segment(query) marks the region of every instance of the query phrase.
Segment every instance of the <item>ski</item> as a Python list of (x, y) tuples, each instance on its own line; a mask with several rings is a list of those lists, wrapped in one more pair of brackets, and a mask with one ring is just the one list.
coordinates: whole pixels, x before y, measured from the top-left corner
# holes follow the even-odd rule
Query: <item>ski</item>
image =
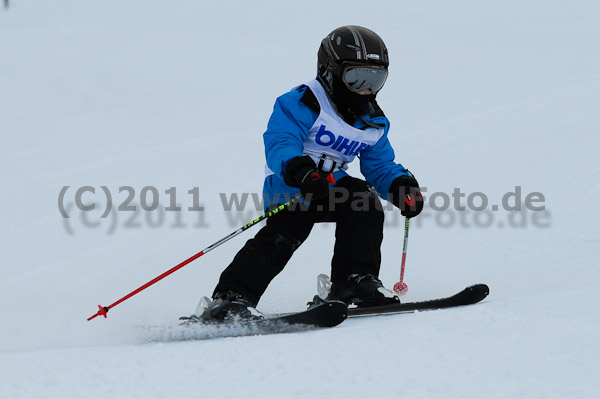
[(450, 308), (469, 305), (477, 303), (481, 301), (489, 295), (489, 287), (485, 284), (477, 284), (468, 287), (454, 295), (447, 297), (430, 300), (368, 307), (352, 307), (348, 309), (348, 318), (365, 317), (370, 316), (396, 314)]
[(178, 326), (151, 326), (141, 327), (146, 342), (168, 342), (198, 340), (206, 340), (218, 338), (276, 334), (306, 331), (337, 326), (347, 318), (348, 310), (345, 303), (337, 301), (331, 301), (318, 304), (304, 311), (286, 314), (266, 315), (264, 319), (248, 320), (237, 319), (233, 321), (214, 323), (203, 323), (200, 318), (194, 315), (187, 317), (181, 317), (182, 323)]
[(141, 326), (146, 342), (168, 342), (198, 340), (206, 340), (218, 338), (276, 334), (306, 331), (337, 326), (347, 318), (353, 318), (408, 313), (457, 307), (475, 304), (486, 298), (489, 293), (489, 287), (484, 284), (477, 284), (468, 287), (452, 296), (430, 300), (378, 306), (362, 307), (347, 307), (345, 303), (337, 301), (325, 302), (316, 295), (308, 310), (293, 313), (265, 315), (265, 319), (249, 320), (238, 320), (229, 322), (213, 323), (204, 323), (195, 315), (179, 318), (184, 322), (177, 326)]

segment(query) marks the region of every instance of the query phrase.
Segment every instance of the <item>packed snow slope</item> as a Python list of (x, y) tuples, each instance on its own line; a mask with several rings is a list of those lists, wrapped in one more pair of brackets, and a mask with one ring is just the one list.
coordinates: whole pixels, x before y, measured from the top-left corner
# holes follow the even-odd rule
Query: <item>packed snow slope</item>
[[(16, 0), (0, 12), (0, 165), (1, 169), (0, 388), (1, 398), (156, 398), (169, 397), (320, 398), (412, 397), (591, 398), (597, 393), (599, 359), (599, 172), (597, 150), (600, 143), (600, 4), (596, 1), (343, 1), (267, 2)], [(262, 135), (277, 96), (315, 77), (317, 46), (328, 31), (345, 24), (363, 25), (376, 31), (385, 39), (391, 57), (390, 76), (377, 100), (393, 124), (389, 135), (399, 161), (412, 170), (427, 190), (428, 208), (412, 223), (406, 277), (409, 301), (449, 295), (473, 283), (488, 283), (492, 292), (485, 302), (468, 308), (345, 321), (340, 327), (313, 332), (174, 343), (147, 343), (139, 326), (176, 325), (178, 316), (192, 314), (201, 295), (210, 295), (220, 273), (254, 231), (247, 232), (111, 310), (108, 319), (85, 320), (101, 305), (109, 304), (258, 216), (250, 199), (244, 211), (226, 211), (221, 195), (261, 192), (264, 161)], [(316, 275), (329, 272), (335, 228), (320, 225), (269, 288), (258, 307), (267, 313), (300, 310), (316, 291)], [(381, 278), (390, 287), (398, 280), (403, 229), (399, 211), (387, 211)], [(530, 196), (538, 210), (508, 211), (502, 205), (502, 197), (520, 188), (520, 205)], [(82, 205), (97, 204), (95, 211), (79, 211), (75, 203), (77, 189), (92, 186), (96, 192), (82, 192)], [(465, 193), (458, 206), (472, 205), (464, 211), (454, 210), (454, 189)], [(134, 211), (115, 210), (128, 196), (132, 190)], [(113, 209), (102, 219), (107, 202), (102, 186), (112, 195)], [(484, 193), (489, 201), (485, 210), (476, 211)], [(156, 211), (151, 210), (153, 193), (161, 200)], [(438, 211), (447, 197), (450, 209)], [(70, 217), (62, 217), (59, 203)], [(181, 211), (165, 211), (179, 204)]]

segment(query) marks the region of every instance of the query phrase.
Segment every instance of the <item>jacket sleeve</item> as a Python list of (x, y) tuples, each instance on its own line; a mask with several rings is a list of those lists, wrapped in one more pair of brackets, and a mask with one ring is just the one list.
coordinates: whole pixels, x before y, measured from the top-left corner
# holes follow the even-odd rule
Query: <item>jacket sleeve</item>
[(406, 168), (401, 164), (394, 162), (395, 156), (394, 151), (388, 139), (389, 122), (386, 118), (382, 118), (385, 123), (383, 135), (375, 145), (360, 152), (359, 156), (360, 160), (360, 168), (361, 172), (369, 183), (373, 184), (375, 188), (383, 199), (387, 200), (390, 186), (393, 180), (402, 175), (410, 175)]
[(265, 133), (263, 135), (267, 165), (275, 175), (282, 179), (285, 166), (292, 158), (303, 155), (304, 144), (303, 143), (308, 137), (308, 133), (318, 116), (317, 114), (300, 101), (307, 86), (301, 86), (281, 96), (277, 99)]

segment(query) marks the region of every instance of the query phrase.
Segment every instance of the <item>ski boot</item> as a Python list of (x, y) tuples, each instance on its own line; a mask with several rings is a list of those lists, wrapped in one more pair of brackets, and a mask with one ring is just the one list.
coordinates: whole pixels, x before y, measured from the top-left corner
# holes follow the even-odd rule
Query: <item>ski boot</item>
[(380, 280), (375, 276), (371, 274), (352, 274), (345, 280), (332, 282), (329, 294), (325, 300), (339, 300), (344, 302), (349, 305), (355, 304), (358, 307), (377, 306), (395, 303), (400, 303), (399, 297), (395, 293), (390, 290), (385, 288)]
[(229, 322), (239, 320), (256, 320), (265, 318), (255, 307), (253, 303), (242, 295), (233, 291), (227, 291), (225, 292), (217, 293), (214, 297), (213, 301), (209, 303), (205, 310), (200, 314), (199, 319), (206, 323), (210, 323)]

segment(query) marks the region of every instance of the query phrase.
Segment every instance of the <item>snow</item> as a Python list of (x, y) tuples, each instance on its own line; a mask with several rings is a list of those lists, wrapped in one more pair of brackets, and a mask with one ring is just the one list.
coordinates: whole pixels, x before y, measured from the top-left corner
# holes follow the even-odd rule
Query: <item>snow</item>
[[(1, 398), (246, 397), (364, 398), (378, 395), (421, 397), (595, 397), (598, 384), (599, 236), (597, 137), (600, 125), (600, 5), (594, 1), (458, 1), (450, 2), (346, 1), (343, 5), (323, 2), (219, 2), (134, 0), (103, 2), (21, 0), (0, 11), (0, 159), (1, 175), (0, 390)], [(374, 28), (388, 44), (391, 61), (390, 76), (378, 100), (393, 124), (390, 137), (399, 161), (414, 172), (428, 193), (484, 192), (492, 205), (501, 203), (502, 196), (520, 186), (524, 195), (542, 192), (546, 211), (434, 212), (430, 207), (412, 223), (405, 279), (410, 290), (403, 300), (410, 301), (450, 295), (473, 283), (486, 282), (492, 290), (487, 301), (467, 308), (350, 320), (333, 329), (289, 334), (171, 343), (145, 343), (139, 327), (175, 325), (178, 316), (192, 314), (200, 297), (211, 293), (223, 268), (253, 232), (246, 232), (110, 311), (108, 319), (84, 320), (97, 311), (97, 304), (107, 305), (258, 216), (256, 211), (224, 212), (219, 193), (254, 193), (262, 189), (264, 158), (261, 137), (276, 96), (314, 77), (318, 44), (329, 31), (347, 23)], [(333, 243), (333, 226), (319, 226), (269, 288), (258, 306), (264, 312), (299, 311), (316, 292), (316, 275), (328, 272)], [(140, 207), (140, 191), (147, 186), (157, 187), (162, 208), (170, 203), (164, 191), (175, 186), (182, 212), (113, 212), (101, 220), (106, 201), (101, 186), (109, 188), (116, 206), (126, 198), (121, 185), (135, 188), (134, 206)], [(403, 228), (398, 212), (388, 211), (381, 278), (389, 288), (398, 280)], [(97, 202), (98, 208), (82, 217), (73, 204), (76, 189), (83, 186), (95, 186), (97, 194), (85, 193), (84, 203)], [(65, 204), (72, 218), (64, 220), (58, 209), (58, 194), (67, 185)], [(194, 186), (205, 214), (189, 211)]]

